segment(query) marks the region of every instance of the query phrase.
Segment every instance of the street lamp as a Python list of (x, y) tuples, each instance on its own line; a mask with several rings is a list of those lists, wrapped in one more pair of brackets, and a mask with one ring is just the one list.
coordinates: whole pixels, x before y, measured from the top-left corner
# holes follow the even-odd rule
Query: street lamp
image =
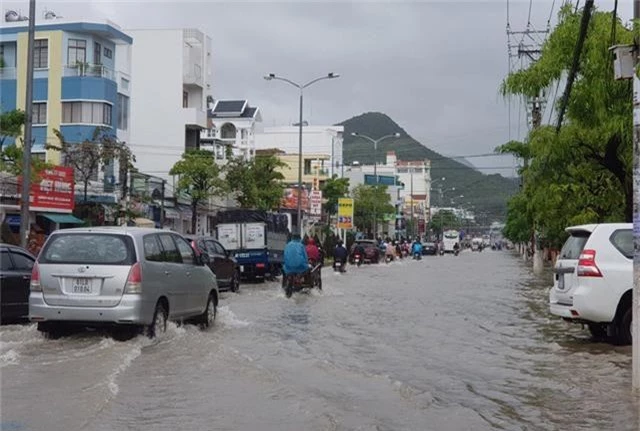
[[(364, 139), (374, 144), (374, 169), (375, 185), (378, 186), (377, 165), (377, 151), (378, 143), (388, 138), (393, 138), (391, 137), (400, 138), (400, 133), (396, 132), (396, 133), (384, 136), (376, 140), (366, 135), (356, 132), (352, 132), (351, 135), (355, 137), (359, 137)], [(374, 236), (378, 237), (377, 236), (377, 220), (376, 205), (374, 201)]]
[(314, 79), (304, 84), (299, 84), (286, 78), (278, 76), (272, 73), (264, 77), (265, 80), (279, 80), (287, 83), (299, 89), (300, 93), (299, 98), (299, 134), (298, 181), (297, 217), (301, 237), (302, 235), (301, 197), (302, 177), (302, 155), (303, 111), (303, 90), (315, 83), (322, 80), (338, 78), (340, 75), (332, 73), (328, 73), (327, 75)]

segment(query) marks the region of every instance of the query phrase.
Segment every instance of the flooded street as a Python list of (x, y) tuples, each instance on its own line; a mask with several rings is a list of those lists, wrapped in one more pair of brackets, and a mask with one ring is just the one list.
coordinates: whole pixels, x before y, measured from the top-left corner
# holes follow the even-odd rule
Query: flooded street
[(527, 430), (638, 430), (638, 406), (631, 394), (631, 349), (591, 341), (589, 333), (548, 315), (546, 282), (535, 279), (522, 261), (510, 252), (463, 252), (460, 256), (426, 257), (420, 262), (406, 261), (349, 269), (345, 275), (323, 270), (324, 292), (297, 295), (287, 300), (277, 283), (243, 285), (240, 294), (223, 293), (215, 328), (203, 332), (193, 326), (172, 326), (159, 341), (138, 337), (123, 343), (98, 333), (84, 333), (52, 341), (43, 340), (34, 325), (1, 327), (0, 334), (1, 409), (2, 430), (477, 430), (492, 429)]

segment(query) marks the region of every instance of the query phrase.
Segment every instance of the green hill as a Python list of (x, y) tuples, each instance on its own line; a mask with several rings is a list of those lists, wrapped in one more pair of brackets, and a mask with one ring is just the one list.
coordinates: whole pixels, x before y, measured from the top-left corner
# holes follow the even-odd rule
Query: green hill
[[(388, 138), (378, 145), (377, 159), (378, 163), (384, 163), (387, 151), (395, 151), (398, 160), (431, 160), (431, 178), (434, 180), (446, 176), (445, 189), (456, 188), (444, 193), (444, 205), (448, 207), (453, 196), (465, 195), (458, 201), (474, 206), (478, 221), (483, 221), (482, 213), (487, 213), (490, 222), (495, 219), (503, 219), (506, 213), (506, 203), (508, 198), (518, 191), (518, 179), (506, 178), (498, 174), (486, 175), (469, 166), (442, 155), (424, 146), (413, 138), (388, 116), (382, 113), (372, 112), (357, 116), (340, 123), (344, 128), (343, 154), (344, 163), (348, 165), (355, 161), (365, 164), (374, 164), (374, 152), (371, 143), (350, 135), (354, 132), (362, 133), (374, 139), (399, 132), (400, 138)], [(439, 206), (440, 202), (439, 195), (433, 191), (432, 205)], [(435, 183), (434, 188), (440, 185)]]

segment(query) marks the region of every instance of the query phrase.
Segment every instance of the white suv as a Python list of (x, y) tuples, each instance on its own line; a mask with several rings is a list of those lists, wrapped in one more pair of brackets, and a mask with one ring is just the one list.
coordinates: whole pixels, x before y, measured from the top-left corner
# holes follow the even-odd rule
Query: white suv
[(608, 223), (606, 224), (593, 224), (570, 227), (565, 230), (571, 235), (563, 246), (554, 269), (554, 285), (551, 289), (549, 297), (551, 313), (572, 322), (586, 324), (594, 337), (611, 336), (620, 344), (631, 344), (632, 293), (633, 283), (633, 227), (631, 223)]

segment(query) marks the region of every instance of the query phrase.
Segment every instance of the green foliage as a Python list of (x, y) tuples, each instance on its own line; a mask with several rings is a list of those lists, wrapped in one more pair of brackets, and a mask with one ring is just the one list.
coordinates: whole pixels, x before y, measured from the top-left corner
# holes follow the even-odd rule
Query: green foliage
[[(13, 110), (0, 114), (0, 172), (6, 172), (17, 177), (23, 174), (23, 148), (15, 145), (4, 146), (5, 140), (10, 137), (17, 138), (21, 134), (25, 119), (24, 111), (18, 110)], [(31, 177), (32, 181), (37, 179), (39, 173), (48, 167), (48, 164), (36, 158), (31, 158)]]
[(447, 210), (441, 210), (434, 214), (430, 223), (429, 224), (429, 228), (440, 235), (444, 230), (451, 229), (460, 229), (461, 225), (461, 222), (454, 212)]
[(394, 213), (395, 209), (389, 202), (389, 196), (386, 190), (388, 186), (382, 185), (373, 186), (365, 185), (359, 185), (353, 190), (354, 206), (354, 224), (361, 230), (365, 230), (372, 231), (376, 220), (379, 223), (383, 222), (385, 214)]
[(10, 137), (15, 138), (21, 134), (22, 128), (25, 122), (25, 113), (21, 110), (13, 110), (11, 111), (3, 112), (0, 116), (0, 152), (3, 149), (6, 138)]
[[(612, 40), (612, 13), (593, 12), (580, 62), (579, 70), (568, 102), (564, 125), (558, 133), (553, 126), (544, 126), (530, 132), (526, 143), (508, 143), (498, 148), (499, 151), (511, 153), (519, 157), (529, 157), (529, 166), (522, 170), (524, 186), (520, 193), (509, 202), (505, 236), (513, 241), (529, 241), (534, 228), (547, 246), (559, 248), (566, 237), (564, 230), (567, 226), (586, 223), (632, 220), (632, 92), (629, 82), (613, 80), (611, 45), (632, 43), (632, 30), (625, 27), (619, 19), (615, 23), (616, 41)], [(556, 84), (567, 74), (571, 66), (574, 48), (578, 37), (581, 13), (574, 13), (570, 5), (561, 9), (558, 24), (544, 44), (540, 59), (529, 68), (509, 75), (503, 83), (501, 90), (505, 95), (522, 95), (531, 97)]]
[(335, 174), (333, 178), (326, 180), (322, 186), (321, 189), (323, 193), (323, 199), (326, 199), (325, 208), (325, 212), (329, 214), (336, 214), (338, 206), (338, 199), (347, 196), (349, 192), (349, 178), (339, 178)]
[(226, 174), (226, 183), (228, 190), (234, 193), (237, 201), (242, 208), (252, 208), (266, 210), (277, 209), (282, 199), (284, 187), (282, 181), (284, 177), (279, 169), (287, 165), (272, 155), (260, 155), (249, 161), (240, 157), (230, 160), (225, 170)]
[(189, 198), (192, 214), (192, 220), (191, 233), (195, 233), (196, 229), (198, 205), (211, 197), (224, 194), (226, 190), (226, 185), (221, 178), (221, 171), (214, 159), (212, 152), (205, 150), (190, 150), (182, 155), (182, 159), (174, 164), (169, 173), (179, 177), (176, 187), (176, 193), (185, 195)]
[(54, 133), (58, 139), (58, 145), (47, 145), (46, 149), (53, 149), (62, 153), (64, 165), (73, 167), (75, 180), (83, 184), (83, 201), (86, 202), (89, 182), (96, 177), (98, 172), (102, 165), (118, 160), (120, 164), (120, 170), (125, 172), (132, 167), (135, 157), (129, 148), (125, 143), (118, 141), (110, 129), (105, 127), (96, 127), (90, 140), (86, 140), (80, 143), (74, 143), (68, 142), (60, 131), (54, 129)]
[(506, 178), (498, 174), (486, 175), (464, 164), (433, 151), (414, 139), (387, 115), (375, 112), (370, 112), (352, 118), (341, 123), (344, 128), (344, 139), (343, 143), (345, 164), (349, 165), (355, 160), (363, 164), (373, 164), (374, 158), (373, 144), (350, 135), (354, 132), (358, 132), (377, 139), (383, 136), (399, 132), (402, 137), (386, 139), (378, 145), (377, 158), (378, 163), (384, 163), (387, 151), (394, 151), (398, 159), (407, 161), (429, 159), (431, 163), (431, 179), (446, 177), (446, 189), (449, 190), (455, 187), (455, 193), (445, 192), (444, 197), (445, 201), (454, 195), (464, 194), (466, 203), (474, 206), (479, 211), (487, 212), (491, 218), (504, 219), (506, 212), (506, 202), (518, 189), (518, 183), (516, 179)]

